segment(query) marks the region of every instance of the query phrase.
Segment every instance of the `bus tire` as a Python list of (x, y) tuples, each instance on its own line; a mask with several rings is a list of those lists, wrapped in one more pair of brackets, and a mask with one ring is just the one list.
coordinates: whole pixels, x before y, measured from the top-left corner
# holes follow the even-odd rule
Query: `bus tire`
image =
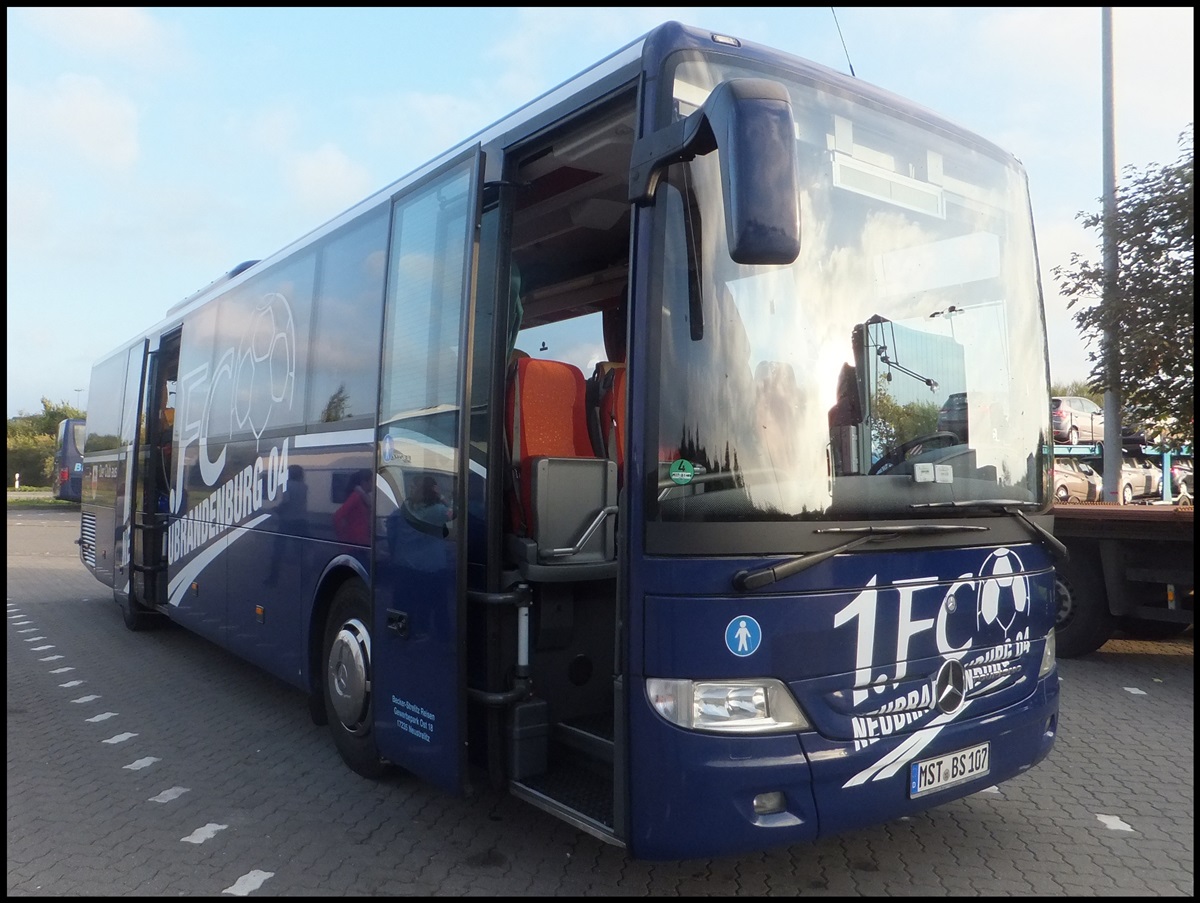
[(1055, 630), (1056, 636), (1056, 654), (1062, 658), (1079, 657), (1095, 651), (1111, 638), (1117, 620), (1109, 609), (1098, 554), (1089, 561), (1072, 547), (1071, 561), (1062, 563), (1056, 570), (1055, 593), (1057, 609)]
[(142, 607), (128, 594), (124, 594), (118, 601), (124, 623), (129, 630), (136, 632), (146, 631), (158, 625), (160, 616)]
[(386, 769), (377, 747), (374, 731), (374, 708), (372, 692), (372, 646), (369, 590), (360, 580), (346, 581), (336, 592), (325, 628), (323, 648), (323, 692), (328, 723), (339, 753), (350, 768), (361, 776), (373, 779), (382, 778)]

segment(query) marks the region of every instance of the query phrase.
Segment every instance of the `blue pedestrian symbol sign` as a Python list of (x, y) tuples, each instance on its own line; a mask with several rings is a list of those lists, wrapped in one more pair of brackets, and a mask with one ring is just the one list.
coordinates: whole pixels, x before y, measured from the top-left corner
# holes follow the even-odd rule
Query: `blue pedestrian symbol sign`
[(755, 619), (747, 615), (739, 615), (732, 620), (726, 628), (725, 637), (727, 648), (736, 656), (745, 657), (753, 654), (760, 646), (762, 639), (761, 627)]

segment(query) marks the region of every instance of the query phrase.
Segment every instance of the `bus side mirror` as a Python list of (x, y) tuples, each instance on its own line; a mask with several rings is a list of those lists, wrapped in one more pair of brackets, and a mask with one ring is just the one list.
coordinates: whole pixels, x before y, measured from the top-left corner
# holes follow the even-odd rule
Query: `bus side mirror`
[(659, 179), (669, 164), (688, 161), (719, 148), (727, 237), (731, 257), (736, 263), (785, 265), (794, 262), (800, 250), (798, 186), (794, 156), (795, 126), (789, 95), (782, 84), (766, 79), (738, 78), (719, 84), (699, 109), (685, 119), (636, 141), (631, 160), (630, 202), (642, 205), (651, 203)]

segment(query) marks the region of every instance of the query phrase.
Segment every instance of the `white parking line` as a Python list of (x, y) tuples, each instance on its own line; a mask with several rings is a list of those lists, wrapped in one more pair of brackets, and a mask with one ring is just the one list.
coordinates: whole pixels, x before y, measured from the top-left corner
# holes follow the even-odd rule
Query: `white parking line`
[(86, 682), (83, 680), (73, 680), (59, 685), (60, 687), (65, 688), (73, 688), (81, 685)]
[(168, 789), (149, 799), (148, 801), (160, 803), (164, 803), (172, 801), (178, 798), (191, 789), (177, 786)]
[(126, 732), (114, 736), (101, 742), (114, 745), (125, 742), (137, 736), (137, 733)]
[(160, 761), (162, 760), (157, 757), (144, 757), (133, 762), (123, 767), (124, 769), (133, 771), (140, 770)]
[(1111, 830), (1126, 831), (1132, 832), (1133, 828), (1125, 822), (1120, 817), (1097, 814), (1097, 817), (1101, 823)]
[(273, 877), (274, 873), (257, 870), (253, 870), (241, 877), (231, 887), (224, 889), (222, 893), (240, 896), (244, 896), (258, 889), (268, 878)]
[(97, 694), (93, 694), (72, 700), (72, 703), (79, 704), (90, 702), (101, 698), (101, 696)]
[(228, 828), (228, 825), (209, 823), (195, 830), (191, 834), (180, 839), (183, 842), (193, 843), (198, 845), (212, 838), (220, 831)]
[(1134, 695), (1147, 695), (1144, 691), (1138, 688), (1132, 687), (1123, 687), (1126, 691)]
[(89, 723), (96, 723), (104, 721), (117, 716), (118, 713), (110, 712), (106, 712), (84, 720)]
[(55, 655), (51, 656), (39, 658), (39, 661), (44, 662), (54, 661), (63, 659), (65, 657), (62, 655)]

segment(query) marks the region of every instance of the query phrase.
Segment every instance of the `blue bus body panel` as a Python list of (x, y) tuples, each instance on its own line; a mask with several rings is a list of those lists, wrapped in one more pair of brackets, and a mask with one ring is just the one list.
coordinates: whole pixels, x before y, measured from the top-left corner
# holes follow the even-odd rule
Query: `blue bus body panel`
[(310, 688), (309, 652), (324, 626), (314, 622), (314, 605), (324, 576), (334, 561), (358, 562), (354, 570), (366, 579), (370, 557), (366, 548), (338, 540), (333, 521), (348, 476), (372, 465), (371, 447), (351, 433), (332, 431), (324, 434), (272, 436), (258, 442), (236, 441), (219, 446), (224, 466), (211, 485), (206, 485), (197, 468), (189, 468), (177, 511), (170, 516), (166, 539), (168, 554), (167, 614), (172, 619), (232, 651), (300, 689)]
[[(661, 719), (646, 700), (643, 680), (630, 681), (630, 723), (633, 806), (631, 848), (646, 859), (719, 854), (803, 841), (917, 812), (1012, 777), (1044, 758), (1053, 743), (1058, 703), (1057, 671), (1038, 679), (1047, 634), (1055, 619), (1054, 572), (1040, 546), (1024, 545), (1012, 548), (940, 550), (918, 553), (845, 555), (755, 593), (678, 596), (665, 593), (645, 596), (643, 677), (706, 679), (771, 677), (784, 682), (813, 726), (807, 731), (766, 736), (687, 732)], [(990, 768), (976, 779), (910, 798), (910, 764), (975, 746), (989, 741)], [(948, 713), (939, 707), (938, 677), (947, 661), (961, 662), (965, 699)], [(783, 812), (756, 817), (751, 804), (756, 794), (782, 790), (788, 802)], [(705, 562), (713, 588), (728, 587), (731, 575), (752, 562)], [(680, 792), (680, 782), (697, 781), (696, 792)], [(672, 565), (657, 574), (669, 584)]]
[[(384, 756), (450, 792), (460, 792), (460, 696), (456, 678), (458, 657), (457, 544), (450, 538), (421, 530), (395, 509), (385, 515), (380, 501), (380, 515), (388, 538), (377, 545), (375, 582), (376, 702), (375, 720), (379, 749)], [(403, 625), (387, 626), (388, 617), (404, 617)]]

